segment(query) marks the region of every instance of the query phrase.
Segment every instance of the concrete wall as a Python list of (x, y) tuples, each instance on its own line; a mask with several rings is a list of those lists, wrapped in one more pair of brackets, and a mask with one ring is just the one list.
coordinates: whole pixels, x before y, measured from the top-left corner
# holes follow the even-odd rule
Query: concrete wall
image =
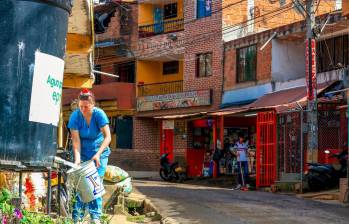
[(301, 78), (305, 76), (305, 45), (303, 42), (299, 42), (282, 40), (272, 40), (272, 61), (271, 70), (272, 80), (276, 82), (282, 82), (296, 79)]

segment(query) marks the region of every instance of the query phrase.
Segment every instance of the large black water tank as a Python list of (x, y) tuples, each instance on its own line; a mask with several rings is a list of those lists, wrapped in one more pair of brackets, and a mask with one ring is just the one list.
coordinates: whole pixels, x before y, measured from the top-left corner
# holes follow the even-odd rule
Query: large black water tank
[(0, 107), (0, 162), (1, 166), (8, 164), (22, 165), (40, 167), (45, 167), (51, 164), (57, 148), (57, 127), (52, 125), (33, 122), (29, 122), (29, 113), (33, 76), (33, 70), (35, 58), (35, 53), (38, 49), (39, 51), (63, 59), (64, 55), (69, 13), (71, 9), (71, 0), (1, 0), (0, 5)]

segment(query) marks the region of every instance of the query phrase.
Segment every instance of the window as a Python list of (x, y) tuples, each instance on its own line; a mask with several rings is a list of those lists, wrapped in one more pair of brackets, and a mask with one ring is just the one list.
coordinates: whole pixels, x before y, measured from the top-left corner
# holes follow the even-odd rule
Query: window
[(211, 16), (212, 10), (212, 0), (197, 0), (197, 18), (201, 18)]
[(171, 61), (169, 62), (164, 62), (163, 65), (163, 75), (173, 74), (177, 74), (179, 71), (179, 62), (177, 61)]
[(198, 54), (197, 56), (197, 60), (196, 64), (197, 70), (196, 68), (197, 77), (204, 77), (211, 76), (212, 74), (212, 53), (207, 53), (203, 54)]
[(165, 4), (164, 7), (164, 19), (169, 19), (178, 17), (177, 16), (177, 3), (172, 3), (168, 4)]
[(340, 36), (329, 39), (323, 40), (318, 42), (317, 45), (316, 49), (317, 53), (317, 71), (318, 73), (333, 70), (341, 67), (342, 66), (346, 66), (349, 64), (348, 57), (348, 36), (346, 35), (342, 35), (344, 36)]
[(256, 50), (256, 45), (254, 45), (247, 47), (238, 49), (237, 52), (237, 82), (253, 81), (256, 80), (256, 65), (257, 57)]
[[(94, 73), (95, 77), (95, 80), (94, 84), (97, 85), (101, 84), (101, 74)], [(101, 71), (101, 65), (95, 65), (94, 68), (94, 70), (99, 71)]]
[(130, 62), (119, 64), (114, 65), (115, 72), (119, 77), (115, 79), (117, 80), (115, 81), (119, 82), (134, 83), (135, 81), (135, 64), (132, 60), (132, 62)]

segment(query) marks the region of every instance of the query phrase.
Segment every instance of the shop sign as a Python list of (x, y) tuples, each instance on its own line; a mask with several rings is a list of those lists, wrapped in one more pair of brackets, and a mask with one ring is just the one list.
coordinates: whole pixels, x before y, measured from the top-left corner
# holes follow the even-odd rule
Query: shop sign
[(163, 129), (169, 129), (173, 130), (174, 128), (174, 120), (164, 120), (162, 121)]
[(29, 117), (29, 121), (47, 124), (58, 125), (60, 110), (62, 91), (62, 87), (64, 68), (64, 61), (60, 58), (37, 51), (35, 54), (35, 61), (33, 77), (31, 97)]
[[(317, 83), (316, 70), (316, 43), (315, 39), (307, 39), (306, 44), (306, 74), (307, 92), (307, 96), (309, 101), (314, 100), (316, 92)], [(311, 63), (310, 65), (309, 58), (309, 54), (311, 54)], [(309, 53), (309, 45), (310, 45), (311, 49)], [(309, 74), (309, 70), (311, 70), (311, 74)], [(309, 69), (309, 66), (311, 66), (311, 69)], [(311, 44), (308, 42), (311, 41)]]
[(137, 98), (137, 111), (148, 111), (168, 109), (179, 108), (185, 108), (189, 107), (202, 106), (211, 105), (211, 90), (200, 90), (198, 91), (194, 91), (177, 93), (161, 95), (150, 96), (140, 97)]

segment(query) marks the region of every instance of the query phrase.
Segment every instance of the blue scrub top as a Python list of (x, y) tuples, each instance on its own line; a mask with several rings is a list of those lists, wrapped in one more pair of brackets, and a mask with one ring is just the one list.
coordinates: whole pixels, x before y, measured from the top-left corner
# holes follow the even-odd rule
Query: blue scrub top
[[(75, 110), (71, 115), (68, 124), (68, 128), (70, 129), (79, 131), (80, 140), (81, 146), (81, 160), (85, 161), (86, 160), (90, 160), (95, 154), (98, 150), (104, 139), (103, 134), (100, 129), (109, 123), (108, 118), (103, 110), (94, 106), (92, 113), (91, 121), (90, 122), (90, 126), (88, 126), (83, 116), (83, 115), (79, 109)], [(108, 157), (110, 153), (109, 147), (107, 147), (102, 154), (101, 157), (102, 158)]]

